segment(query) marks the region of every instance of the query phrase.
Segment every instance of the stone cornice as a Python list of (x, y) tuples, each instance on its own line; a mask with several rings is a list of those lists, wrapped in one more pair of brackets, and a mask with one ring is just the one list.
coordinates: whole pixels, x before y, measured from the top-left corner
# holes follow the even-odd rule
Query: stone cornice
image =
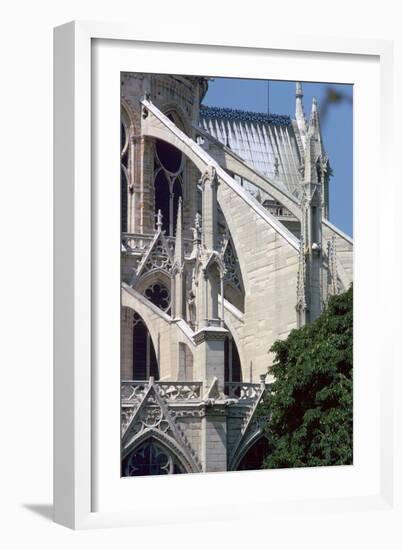
[(196, 345), (197, 345), (206, 341), (223, 341), (228, 334), (228, 330), (221, 327), (204, 327), (196, 332), (193, 336), (194, 341)]

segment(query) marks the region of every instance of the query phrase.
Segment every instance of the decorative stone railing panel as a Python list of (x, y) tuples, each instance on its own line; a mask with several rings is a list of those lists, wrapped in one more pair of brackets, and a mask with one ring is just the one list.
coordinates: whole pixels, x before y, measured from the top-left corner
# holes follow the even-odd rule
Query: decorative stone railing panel
[[(200, 401), (202, 398), (202, 382), (180, 382), (158, 381), (153, 383), (160, 396), (167, 402), (179, 402)], [(149, 386), (149, 381), (123, 381), (121, 384), (121, 400), (123, 405), (127, 404), (134, 405), (139, 404), (143, 398)]]
[(224, 387), (224, 392), (228, 397), (241, 400), (245, 400), (254, 401), (259, 398), (263, 390), (262, 384), (256, 383), (231, 382), (227, 382)]
[[(121, 243), (127, 253), (132, 254), (141, 254), (147, 251), (155, 236), (151, 234), (131, 233), (122, 233), (121, 238)], [(193, 243), (191, 239), (183, 238), (185, 255), (190, 255), (192, 251)], [(175, 237), (169, 236), (165, 236), (166, 241), (171, 252), (174, 253)]]
[(139, 405), (143, 399), (148, 388), (148, 381), (123, 381), (121, 384), (121, 403), (125, 405)]
[(153, 235), (142, 234), (134, 233), (122, 233), (121, 240), (123, 246), (128, 253), (142, 253), (146, 251), (151, 243), (153, 239)]

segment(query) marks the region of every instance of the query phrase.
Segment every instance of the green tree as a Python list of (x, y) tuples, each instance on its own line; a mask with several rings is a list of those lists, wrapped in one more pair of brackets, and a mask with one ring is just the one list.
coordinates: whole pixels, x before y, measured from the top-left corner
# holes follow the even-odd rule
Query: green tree
[(351, 286), (349, 291), (331, 298), (326, 309), (316, 321), (290, 333), (286, 340), (275, 342), (271, 349), (275, 354), (275, 359), (270, 371), (275, 376), (275, 381), (266, 395), (261, 405), (259, 414), (269, 419), (265, 429), (270, 445), (270, 452), (263, 465), (266, 468), (279, 468), (352, 464), (353, 456), (352, 438), (353, 434), (353, 291)]

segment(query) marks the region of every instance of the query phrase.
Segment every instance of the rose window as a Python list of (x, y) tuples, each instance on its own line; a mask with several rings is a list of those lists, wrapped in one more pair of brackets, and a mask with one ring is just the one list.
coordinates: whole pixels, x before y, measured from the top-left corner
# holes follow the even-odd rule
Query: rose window
[(170, 310), (171, 300), (170, 293), (167, 287), (166, 287), (160, 283), (155, 283), (147, 288), (144, 293), (145, 297), (158, 307), (163, 311), (169, 314)]

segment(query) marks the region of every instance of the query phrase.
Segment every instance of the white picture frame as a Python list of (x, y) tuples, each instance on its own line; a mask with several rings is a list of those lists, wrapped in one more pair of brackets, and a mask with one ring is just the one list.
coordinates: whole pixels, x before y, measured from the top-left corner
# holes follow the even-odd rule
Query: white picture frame
[[(55, 29), (55, 284), (54, 489), (55, 521), (74, 529), (185, 521), (195, 519), (232, 519), (259, 516), (285, 509), (292, 513), (302, 506), (313, 514), (342, 510), (394, 513), (395, 452), (393, 442), (394, 387), (393, 372), (397, 359), (394, 348), (390, 346), (381, 356), (381, 344), (387, 340), (387, 317), (395, 285), (393, 272), (379, 268), (397, 243), (382, 237), (390, 234), (391, 220), (386, 207), (377, 205), (376, 184), (380, 169), (389, 181), (392, 151), (393, 89), (393, 45), (389, 42), (271, 34), (267, 37), (256, 37), (254, 44), (237, 38), (234, 43), (196, 44), (167, 35), (157, 37), (129, 25), (104, 23), (72, 22)], [(295, 80), (342, 81), (343, 72), (356, 75), (350, 80), (361, 90), (354, 118), (356, 129), (354, 142), (355, 256), (355, 329), (358, 341), (354, 359), (359, 377), (363, 364), (368, 364), (368, 378), (355, 377), (354, 414), (359, 421), (354, 434), (355, 463), (354, 467), (181, 476), (168, 476), (164, 479), (150, 478), (118, 480), (120, 473), (108, 474), (120, 451), (116, 407), (108, 410), (108, 391), (114, 404), (114, 388), (120, 385), (112, 367), (109, 379), (97, 376), (97, 361), (106, 355), (114, 365), (119, 323), (111, 336), (112, 346), (99, 341), (105, 330), (104, 315), (116, 315), (115, 305), (104, 298), (119, 269), (112, 260), (116, 237), (100, 221), (105, 220), (114, 198), (97, 191), (97, 178), (114, 177), (97, 164), (96, 153), (113, 150), (114, 142), (102, 142), (106, 127), (113, 136), (113, 114), (94, 132), (92, 117), (101, 102), (111, 106), (119, 83), (108, 78), (121, 70), (156, 71), (162, 62), (155, 60), (164, 48), (169, 50), (170, 63), (183, 53), (181, 74), (205, 74), (206, 66), (221, 57), (223, 75), (283, 78), (292, 72)], [(366, 134), (364, 119), (369, 112), (381, 139)], [(371, 292), (372, 311), (378, 322), (371, 325), (365, 310), (365, 297)], [(269, 73), (262, 72), (262, 57), (271, 55), (274, 69)], [(153, 496), (162, 482), (162, 493), (169, 496), (169, 505)], [(392, 184), (386, 191), (388, 208), (394, 204), (394, 188)], [(103, 90), (101, 98), (92, 96), (100, 82)], [(230, 65), (235, 55), (247, 62)], [(198, 499), (182, 499), (182, 494), (197, 494)], [(336, 78), (325, 78), (331, 64)], [(221, 499), (208, 499), (214, 489)], [(356, 59), (360, 60), (356, 67), (345, 68)], [(305, 59), (305, 74), (297, 66)], [(263, 490), (269, 479), (271, 493)], [(364, 178), (368, 193), (361, 192)], [(374, 437), (367, 437), (372, 424)], [(166, 71), (173, 72), (165, 59)], [(237, 492), (231, 488), (235, 479)]]

